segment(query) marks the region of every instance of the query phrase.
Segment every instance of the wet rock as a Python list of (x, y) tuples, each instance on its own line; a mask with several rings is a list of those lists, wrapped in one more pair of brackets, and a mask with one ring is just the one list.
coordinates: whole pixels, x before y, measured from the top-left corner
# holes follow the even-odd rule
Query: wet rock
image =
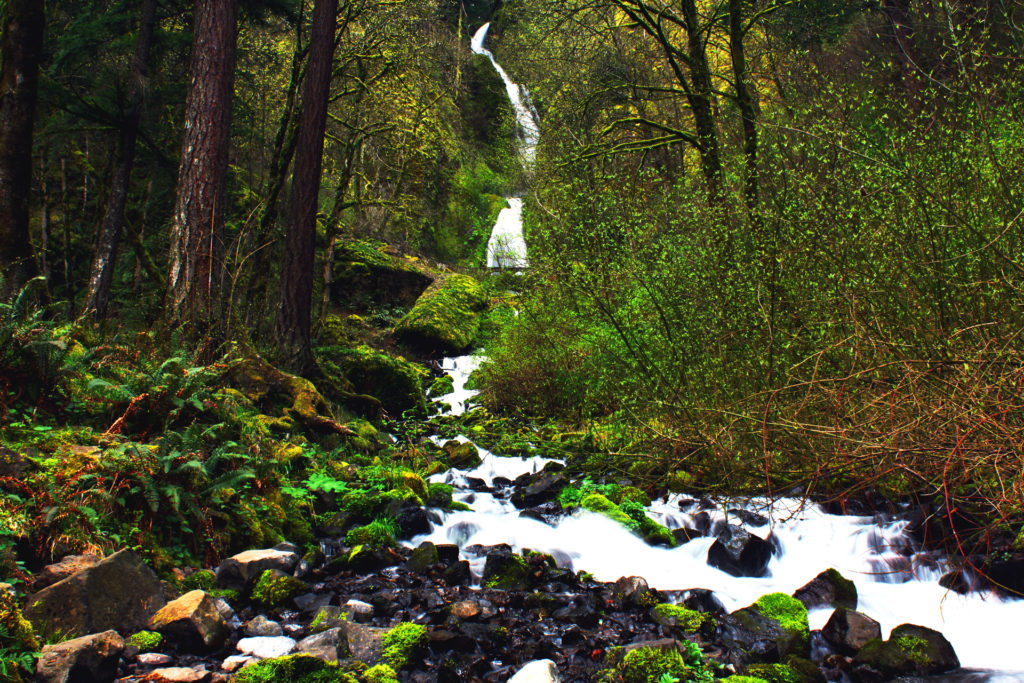
[(615, 582), (613, 590), (614, 597), (618, 600), (622, 601), (624, 605), (638, 607), (651, 607), (659, 602), (658, 595), (650, 589), (645, 579), (636, 576), (632, 577), (622, 577)]
[(194, 590), (169, 603), (157, 612), (149, 621), (148, 629), (159, 632), (178, 647), (188, 650), (210, 650), (219, 648), (229, 636), (229, 629), (212, 598), (202, 590)]
[(496, 550), (487, 554), (483, 575), (483, 582), (486, 587), (507, 590), (525, 590), (529, 588), (530, 582), (529, 566), (523, 557), (513, 553), (509, 550)]
[(671, 530), (673, 539), (677, 546), (685, 544), (694, 539), (704, 537), (703, 533), (697, 529), (685, 527)]
[(335, 662), (348, 656), (349, 650), (347, 637), (339, 626), (308, 637), (297, 643), (297, 651), (314, 656), (325, 661)]
[(163, 666), (169, 664), (173, 661), (173, 658), (166, 654), (149, 652), (137, 655), (136, 660), (139, 664), (147, 666)]
[(524, 487), (517, 490), (511, 497), (511, 502), (519, 509), (531, 508), (553, 500), (557, 497), (559, 493), (568, 483), (568, 478), (563, 473), (542, 473), (533, 477), (531, 483)]
[(276, 637), (259, 637), (243, 638), (237, 643), (236, 648), (241, 653), (260, 659), (267, 659), (279, 657), (286, 655), (293, 651), (297, 644), (295, 640), (286, 636)]
[(329, 593), (310, 592), (306, 594), (298, 596), (293, 599), (296, 607), (304, 613), (311, 614), (317, 613), (321, 608), (330, 604), (334, 596)]
[(351, 656), (357, 660), (369, 664), (377, 663), (381, 657), (383, 636), (388, 629), (370, 627), (364, 625), (347, 622), (340, 627), (346, 638)]
[(403, 501), (397, 511), (392, 512), (390, 516), (394, 518), (399, 530), (397, 539), (408, 539), (415, 536), (429, 533), (432, 528), (430, 519), (426, 509), (409, 501)]
[(716, 633), (719, 641), (728, 649), (731, 662), (739, 669), (753, 663), (772, 663), (782, 661), (791, 656), (806, 656), (809, 651), (809, 633), (806, 610), (800, 602), (782, 593), (774, 593), (761, 597), (755, 604), (729, 614), (718, 617), (718, 629)]
[(443, 448), (448, 456), (448, 462), (451, 468), (464, 470), (476, 468), (482, 464), (482, 460), (476, 447), (471, 442), (460, 442), (454, 440), (444, 443)]
[(425, 573), (430, 566), (435, 564), (440, 561), (438, 550), (434, 543), (426, 541), (412, 551), (406, 565), (410, 570), (419, 573)]
[(38, 573), (33, 576), (33, 589), (38, 591), (43, 589), (95, 565), (100, 562), (101, 558), (92, 554), (66, 556), (58, 562), (46, 566)]
[(438, 544), (436, 547), (440, 562), (446, 565), (450, 565), (459, 561), (460, 553), (459, 547), (454, 544)]
[(864, 645), (855, 658), (854, 665), (861, 665), (887, 676), (935, 674), (943, 673), (959, 667), (959, 661), (952, 646), (941, 633), (925, 627), (908, 624), (904, 624), (894, 628), (888, 640), (873, 640)]
[(344, 609), (352, 618), (355, 622), (364, 623), (370, 621), (374, 615), (374, 607), (370, 604), (361, 600), (350, 599), (344, 604)]
[(548, 659), (543, 659), (530, 662), (521, 667), (509, 681), (508, 683), (560, 683), (560, 679), (557, 668), (554, 662)]
[(259, 615), (247, 623), (245, 627), (245, 635), (252, 637), (274, 637), (283, 635), (284, 631), (280, 623), (268, 619), (263, 615)]
[(19, 479), (25, 471), (29, 469), (32, 465), (31, 460), (23, 453), (9, 449), (4, 447), (0, 447), (0, 478), (6, 478)]
[(195, 669), (184, 667), (170, 667), (157, 669), (151, 672), (141, 680), (147, 683), (208, 683), (212, 676), (211, 672), (204, 669)]
[(708, 551), (708, 564), (736, 577), (760, 577), (765, 575), (772, 552), (772, 546), (770, 542), (755, 535), (738, 526), (730, 525), (720, 532), (715, 542)]
[(444, 581), (450, 586), (462, 585), (466, 585), (472, 582), (472, 576), (470, 564), (467, 560), (461, 560), (450, 566), (443, 574)]
[(955, 569), (943, 575), (939, 581), (940, 586), (953, 591), (959, 594), (965, 594), (976, 588), (976, 584), (963, 569)]
[(133, 632), (144, 628), (150, 616), (166, 604), (163, 586), (151, 569), (131, 550), (123, 550), (34, 594), (27, 602), (26, 616), (39, 631), (59, 631), (75, 635), (91, 634), (111, 629)]
[(257, 661), (257, 659), (253, 657), (244, 655), (232, 655), (225, 659), (222, 663), (220, 667), (222, 671), (233, 672), (253, 662)]
[(218, 612), (225, 621), (226, 622), (230, 622), (236, 618), (236, 613), (229, 603), (224, 598), (216, 598), (214, 602)]
[(862, 649), (869, 641), (882, 639), (880, 624), (869, 616), (851, 609), (839, 608), (831, 616), (822, 631), (822, 635), (827, 642), (839, 652), (848, 655), (854, 655)]
[(727, 611), (724, 605), (714, 594), (712, 590), (706, 589), (691, 589), (683, 593), (681, 602), (683, 606), (696, 611), (714, 614), (723, 614)]
[(769, 523), (769, 519), (765, 516), (752, 511), (738, 508), (728, 509), (727, 514), (739, 518), (743, 524), (754, 526), (764, 526)]
[(787, 683), (827, 683), (827, 678), (817, 666), (808, 660), (798, 657), (789, 657), (785, 663), (755, 664), (748, 667), (744, 675), (767, 681), (783, 681)]
[(452, 605), (451, 610), (452, 615), (463, 620), (472, 619), (480, 615), (481, 611), (480, 604), (475, 600), (464, 600), (456, 603)]
[(561, 516), (565, 512), (557, 501), (551, 501), (546, 503), (524, 509), (520, 513), (520, 517), (532, 519), (546, 523), (550, 523), (553, 520)]
[(319, 633), (333, 628), (338, 627), (347, 622), (347, 616), (342, 608), (334, 605), (326, 605), (317, 611), (313, 621), (310, 625), (310, 633)]
[(240, 553), (223, 561), (217, 572), (218, 587), (243, 590), (253, 583), (268, 569), (280, 571), (290, 575), (301, 559), (300, 553), (289, 550), (272, 549), (251, 550)]
[(820, 607), (843, 607), (856, 610), (858, 599), (857, 589), (853, 582), (845, 578), (836, 569), (828, 569), (817, 576), (804, 586), (799, 589), (792, 595), (809, 609)]
[(125, 645), (124, 641), (113, 629), (102, 633), (94, 634), (52, 645), (45, 646), (37, 663), (35, 679), (36, 683), (78, 683), (78, 681), (88, 681), (96, 683), (108, 683), (115, 678), (118, 664)]

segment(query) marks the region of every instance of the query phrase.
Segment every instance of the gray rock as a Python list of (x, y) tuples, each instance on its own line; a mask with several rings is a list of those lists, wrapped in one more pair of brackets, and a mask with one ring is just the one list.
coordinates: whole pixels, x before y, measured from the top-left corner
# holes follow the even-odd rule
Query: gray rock
[(37, 663), (35, 681), (39, 683), (76, 683), (80, 681), (90, 681), (96, 683), (108, 683), (115, 678), (118, 664), (125, 645), (124, 641), (113, 629), (101, 633), (85, 636), (53, 645), (45, 646)]
[(345, 603), (343, 608), (345, 612), (349, 613), (354, 621), (364, 623), (372, 619), (374, 612), (373, 606), (363, 601), (351, 599)]
[(222, 663), (220, 667), (222, 671), (233, 672), (241, 668), (250, 663), (257, 661), (254, 657), (243, 655), (233, 655), (226, 658)]
[(168, 655), (154, 652), (140, 654), (136, 657), (136, 661), (140, 664), (148, 666), (163, 666), (169, 664), (173, 661), (173, 658)]
[(613, 590), (615, 597), (628, 605), (641, 606), (649, 606), (657, 600), (644, 578), (640, 577), (634, 576), (632, 577), (621, 577), (615, 582)]
[(772, 546), (769, 540), (762, 539), (739, 526), (729, 525), (719, 533), (717, 539), (708, 551), (708, 564), (734, 576), (741, 577), (760, 577), (765, 575), (772, 552)]
[(881, 639), (882, 634), (879, 623), (870, 617), (854, 610), (839, 607), (831, 616), (822, 631), (822, 635), (826, 641), (843, 654), (853, 655), (860, 651), (870, 640)]
[(25, 615), (39, 631), (61, 631), (75, 635), (92, 634), (113, 629), (130, 632), (144, 629), (150, 617), (166, 604), (163, 588), (160, 581), (150, 568), (130, 550), (123, 550), (38, 592), (28, 599)]
[(236, 614), (234, 610), (226, 600), (222, 598), (215, 598), (215, 605), (217, 610), (226, 622), (230, 622), (236, 618)]
[(244, 638), (239, 641), (236, 647), (239, 652), (252, 656), (258, 659), (264, 659), (280, 657), (291, 653), (295, 648), (297, 643), (294, 639), (284, 636), (276, 637), (258, 637)]
[(204, 669), (195, 669), (184, 667), (170, 667), (157, 669), (151, 672), (142, 679), (145, 683), (208, 683), (212, 676), (211, 672)]
[(850, 609), (856, 609), (858, 601), (857, 589), (853, 582), (845, 578), (836, 569), (830, 569), (821, 573), (804, 586), (798, 589), (792, 596), (799, 600), (808, 610), (820, 607), (844, 607)]
[(382, 639), (387, 629), (371, 627), (350, 622), (343, 622), (340, 627), (346, 638), (351, 656), (357, 660), (371, 665), (380, 661), (382, 652)]
[(284, 635), (283, 627), (277, 622), (272, 621), (263, 615), (259, 615), (248, 622), (245, 627), (245, 635), (253, 637), (274, 637)]
[(923, 626), (904, 624), (893, 629), (887, 641), (873, 640), (862, 646), (853, 663), (875, 670), (890, 678), (903, 675), (939, 674), (959, 668), (959, 661), (952, 646), (941, 633)]
[(532, 661), (524, 665), (507, 683), (560, 683), (561, 680), (556, 667), (553, 661), (548, 659)]
[(58, 562), (45, 567), (38, 573), (33, 576), (33, 589), (39, 591), (71, 576), (95, 565), (102, 560), (99, 556), (92, 554), (66, 556)]
[(270, 569), (280, 571), (290, 575), (301, 558), (299, 554), (288, 550), (270, 549), (245, 551), (223, 561), (217, 572), (217, 582), (220, 587), (238, 590), (243, 590), (251, 583), (256, 581), (265, 570)]
[(297, 650), (324, 660), (334, 662), (345, 658), (349, 655), (348, 638), (339, 626), (320, 633), (312, 635), (304, 639), (297, 644)]

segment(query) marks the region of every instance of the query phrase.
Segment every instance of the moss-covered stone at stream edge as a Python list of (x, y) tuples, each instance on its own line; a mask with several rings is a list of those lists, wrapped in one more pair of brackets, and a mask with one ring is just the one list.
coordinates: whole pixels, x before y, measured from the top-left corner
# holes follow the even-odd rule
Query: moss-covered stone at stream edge
[(306, 584), (295, 578), (268, 568), (263, 572), (251, 592), (252, 601), (272, 607), (282, 606), (292, 598), (308, 590)]
[(664, 626), (676, 626), (687, 632), (693, 633), (715, 629), (716, 621), (712, 615), (683, 607), (666, 603), (657, 605), (653, 608), (652, 613), (655, 621)]
[(798, 600), (783, 593), (773, 593), (762, 596), (754, 603), (754, 607), (763, 615), (778, 622), (781, 628), (797, 638), (800, 643), (806, 644), (809, 640), (809, 626), (807, 608)]
[(425, 645), (427, 638), (427, 630), (425, 626), (404, 621), (385, 633), (382, 640), (383, 658), (387, 664), (396, 670), (406, 667), (417, 652)]
[(691, 672), (681, 654), (676, 650), (665, 650), (649, 647), (641, 647), (629, 651), (621, 656), (621, 648), (613, 648), (606, 658), (606, 668), (596, 676), (595, 680), (601, 683), (657, 683), (663, 679), (666, 674), (681, 681), (691, 680)]
[(426, 415), (426, 401), (423, 386), (430, 376), (426, 368), (400, 357), (389, 355), (364, 345), (353, 348), (342, 346), (323, 346), (316, 349), (317, 359), (323, 369), (333, 375), (340, 375), (350, 382), (355, 394), (374, 397), (390, 415), (397, 418), (407, 411), (414, 411), (416, 415)]
[(151, 631), (140, 631), (131, 635), (127, 640), (127, 644), (136, 648), (141, 652), (150, 652), (155, 651), (160, 647), (163, 642), (163, 635), (157, 632)]
[(326, 662), (309, 655), (300, 654), (271, 659), (266, 659), (249, 665), (241, 669), (232, 680), (237, 683), (359, 683), (357, 677), (340, 669), (336, 664)]
[(398, 339), (421, 351), (428, 351), (444, 353), (457, 353), (467, 350), (473, 343), (479, 333), (481, 314), (488, 304), (484, 288), (474, 279), (465, 275), (451, 274), (436, 282), (419, 298), (408, 314), (399, 321), (395, 331)]

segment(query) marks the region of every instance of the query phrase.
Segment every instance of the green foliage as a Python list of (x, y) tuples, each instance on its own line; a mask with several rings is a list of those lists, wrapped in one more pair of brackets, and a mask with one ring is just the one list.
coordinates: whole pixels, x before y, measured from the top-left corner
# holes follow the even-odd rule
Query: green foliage
[(307, 586), (301, 581), (290, 576), (268, 569), (262, 573), (251, 591), (251, 597), (253, 601), (271, 607), (279, 607), (283, 606), (294, 597), (308, 590)]
[(396, 671), (406, 667), (412, 659), (427, 642), (427, 631), (425, 626), (408, 622), (402, 622), (384, 634), (382, 641), (384, 661)]
[(419, 298), (414, 306), (396, 327), (396, 335), (414, 347), (441, 350), (454, 353), (470, 349), (480, 329), (480, 315), (487, 305), (486, 291), (475, 279), (464, 275), (452, 274), (439, 280)]
[(352, 546), (362, 545), (372, 548), (383, 548), (395, 546), (398, 529), (397, 524), (393, 519), (382, 517), (374, 520), (368, 524), (348, 530), (345, 540), (347, 545)]
[(580, 507), (589, 511), (601, 514), (627, 528), (635, 533), (639, 531), (639, 526), (636, 521), (623, 512), (620, 508), (603, 495), (596, 493), (592, 493), (585, 497), (580, 503)]
[(281, 683), (287, 681), (291, 683), (351, 683), (352, 679), (336, 665), (308, 655), (299, 654), (279, 658), (262, 660), (242, 668), (233, 678), (240, 683)]
[(380, 664), (369, 668), (362, 675), (366, 683), (398, 683), (397, 675), (394, 669), (385, 664)]
[(667, 651), (656, 648), (643, 647), (632, 650), (624, 656), (619, 667), (619, 671), (624, 683), (660, 683), (663, 676), (668, 675), (683, 680), (690, 680), (690, 671), (680, 653), (674, 650)]
[(716, 621), (712, 615), (671, 604), (659, 604), (652, 609), (655, 620), (659, 623), (677, 626), (688, 632), (700, 632), (706, 629), (714, 629)]
[(155, 651), (160, 647), (163, 642), (163, 637), (160, 633), (148, 631), (140, 631), (131, 635), (127, 640), (128, 645), (137, 648), (139, 652), (150, 652)]

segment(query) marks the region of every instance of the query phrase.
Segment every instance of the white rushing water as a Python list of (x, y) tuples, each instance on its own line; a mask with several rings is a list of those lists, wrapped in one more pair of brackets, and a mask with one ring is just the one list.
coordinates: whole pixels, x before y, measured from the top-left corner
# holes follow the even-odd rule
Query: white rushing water
[[(513, 81), (484, 45), (490, 27), (489, 23), (482, 26), (474, 35), (471, 42), (471, 50), (488, 58), (503, 82), (515, 116), (518, 138), (517, 148), (524, 168), (528, 170), (533, 166), (540, 135), (536, 113), (530, 104), (528, 92)], [(528, 267), (527, 250), (523, 234), (522, 211), (522, 199), (518, 197), (507, 197), (508, 206), (500, 212), (487, 245), (487, 267), (522, 270)]]
[[(987, 592), (960, 596), (941, 587), (937, 581), (947, 568), (944, 561), (916, 551), (915, 543), (906, 531), (907, 521), (828, 514), (816, 505), (793, 500), (753, 501), (730, 506), (746, 508), (771, 520), (765, 525), (744, 527), (763, 538), (773, 535), (778, 549), (769, 564), (767, 577), (738, 579), (707, 564), (707, 552), (714, 538), (700, 538), (673, 549), (650, 546), (615, 522), (595, 513), (580, 510), (551, 524), (522, 516), (507, 499), (469, 490), (467, 478), (479, 478), (491, 485), (496, 477), (513, 479), (524, 473), (539, 471), (549, 460), (537, 458), (501, 457), (481, 449), (483, 465), (471, 471), (454, 470), (431, 478), (454, 485), (457, 499), (471, 505), (473, 511), (447, 513), (430, 534), (413, 539), (413, 545), (422, 542), (492, 545), (506, 543), (519, 552), (526, 548), (552, 554), (561, 566), (590, 572), (600, 581), (614, 581), (623, 576), (643, 576), (653, 588), (665, 591), (708, 588), (731, 610), (747, 606), (766, 593), (778, 591), (791, 594), (823, 571), (833, 567), (856, 584), (859, 596), (858, 609), (879, 621), (886, 637), (892, 628), (905, 622), (924, 625), (942, 632), (952, 643), (964, 667), (990, 671), (987, 681), (1024, 681), (1024, 653), (1017, 650), (1020, 639), (1018, 628), (1024, 621), (1024, 600), (1008, 600)], [(698, 503), (679, 495), (653, 503), (648, 514), (670, 528), (697, 526)], [(469, 375), (483, 359), (466, 357), (446, 360), (445, 368), (454, 378), (455, 392), (442, 400), (461, 413), (474, 393), (464, 388)], [(821, 629), (832, 612), (828, 608), (810, 613), (811, 629)], [(727, 520), (722, 509), (705, 510), (714, 526)], [(485, 558), (469, 558), (474, 572), (480, 575)], [(736, 524), (741, 522), (733, 513), (727, 521)]]

